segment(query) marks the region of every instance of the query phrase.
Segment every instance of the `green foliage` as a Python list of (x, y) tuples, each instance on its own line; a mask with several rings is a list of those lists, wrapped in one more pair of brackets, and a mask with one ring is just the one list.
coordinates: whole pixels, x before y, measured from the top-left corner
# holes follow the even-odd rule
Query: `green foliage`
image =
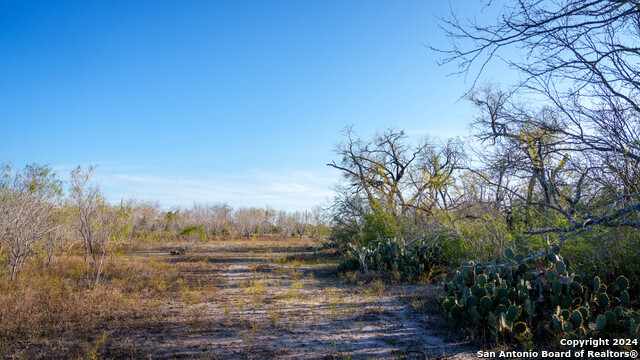
[(364, 217), (364, 224), (362, 242), (365, 245), (380, 238), (389, 238), (400, 237), (405, 233), (401, 221), (392, 212), (381, 206), (373, 204), (372, 211)]
[(636, 229), (626, 229), (620, 228), (601, 233), (587, 234), (576, 239), (563, 247), (563, 252), (586, 277), (592, 278), (598, 276), (607, 283), (615, 281), (618, 276), (624, 275), (628, 282), (626, 290), (630, 295), (637, 297), (640, 293), (640, 264), (637, 260), (637, 255), (640, 251), (640, 237)]
[[(593, 285), (583, 282), (582, 278), (573, 272), (568, 261), (559, 255), (559, 250), (554, 251), (542, 259), (528, 261), (512, 267), (483, 268), (472, 262), (455, 271), (444, 280), (444, 288), (439, 298), (439, 303), (447, 315), (498, 340), (522, 340), (525, 333), (534, 332), (540, 336), (550, 332), (564, 338), (610, 337), (615, 336), (638, 336), (639, 313), (622, 307), (629, 300), (628, 279), (622, 276), (606, 286), (597, 276), (593, 281)], [(523, 254), (514, 255), (513, 250), (507, 249), (502, 263), (518, 262), (525, 258)]]
[(194, 226), (190, 226), (183, 228), (179, 235), (181, 237), (194, 238), (202, 242), (206, 241), (207, 239), (206, 231), (202, 226), (198, 226), (192, 225)]

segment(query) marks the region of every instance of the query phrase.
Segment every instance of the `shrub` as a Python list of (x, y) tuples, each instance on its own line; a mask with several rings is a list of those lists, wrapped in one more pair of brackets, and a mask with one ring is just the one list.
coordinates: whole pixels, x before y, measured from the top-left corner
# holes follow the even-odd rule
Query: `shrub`
[(399, 237), (404, 234), (404, 226), (399, 218), (388, 210), (378, 205), (374, 205), (371, 212), (364, 217), (364, 224), (362, 242), (365, 246), (366, 245), (381, 238), (388, 238)]

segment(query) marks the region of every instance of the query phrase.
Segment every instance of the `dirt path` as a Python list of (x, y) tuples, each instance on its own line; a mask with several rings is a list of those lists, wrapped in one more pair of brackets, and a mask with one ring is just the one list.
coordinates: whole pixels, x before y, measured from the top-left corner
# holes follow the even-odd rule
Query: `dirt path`
[(437, 316), (430, 316), (423, 310), (433, 306), (435, 289), (431, 285), (389, 286), (378, 280), (357, 285), (348, 279), (338, 279), (334, 273), (336, 262), (316, 251), (310, 242), (263, 241), (239, 241), (214, 243), (183, 256), (159, 255), (162, 259), (176, 265), (188, 263), (184, 268), (188, 282), (175, 300), (163, 305), (169, 309), (150, 329), (142, 329), (136, 334), (122, 334), (129, 346), (128, 353), (143, 358), (271, 359), (383, 359), (476, 358), (465, 345), (449, 340)]

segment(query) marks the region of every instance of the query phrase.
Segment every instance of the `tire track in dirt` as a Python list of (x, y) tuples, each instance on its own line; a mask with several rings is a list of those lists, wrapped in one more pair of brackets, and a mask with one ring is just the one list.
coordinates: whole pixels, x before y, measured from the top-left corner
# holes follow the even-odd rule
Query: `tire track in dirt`
[(259, 241), (233, 241), (216, 243), (197, 249), (193, 254), (177, 257), (166, 257), (167, 261), (175, 262), (188, 261), (201, 264), (185, 275), (196, 285), (214, 281), (217, 285), (213, 297), (209, 286), (206, 293), (190, 301), (183, 291), (181, 297), (167, 305), (167, 315), (155, 325), (153, 332), (143, 333), (136, 340), (138, 354), (151, 358), (256, 359), (413, 359), (438, 358), (475, 359), (470, 346), (446, 338), (451, 334), (442, 328), (439, 317), (415, 309), (411, 301), (433, 301), (433, 285), (401, 285), (389, 286), (378, 280), (359, 285), (337, 279), (332, 272), (337, 263), (311, 247), (312, 243), (303, 241)]

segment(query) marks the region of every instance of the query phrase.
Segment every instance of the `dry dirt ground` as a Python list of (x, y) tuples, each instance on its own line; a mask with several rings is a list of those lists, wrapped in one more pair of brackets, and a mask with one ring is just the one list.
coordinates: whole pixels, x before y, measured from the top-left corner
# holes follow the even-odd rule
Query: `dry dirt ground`
[(170, 248), (154, 249), (137, 256), (145, 256), (174, 265), (190, 263), (182, 267), (188, 283), (173, 299), (154, 305), (162, 308), (157, 317), (138, 329), (109, 333), (111, 348), (106, 351), (105, 357), (169, 359), (178, 358), (213, 359), (390, 359), (475, 358), (469, 344), (454, 340), (451, 330), (435, 312), (434, 306), (436, 290), (433, 285), (389, 285), (379, 280), (359, 281), (354, 274), (339, 277), (336, 272), (337, 262), (318, 249), (312, 241), (303, 240), (273, 240), (217, 241), (194, 249), (183, 255), (170, 255)]

